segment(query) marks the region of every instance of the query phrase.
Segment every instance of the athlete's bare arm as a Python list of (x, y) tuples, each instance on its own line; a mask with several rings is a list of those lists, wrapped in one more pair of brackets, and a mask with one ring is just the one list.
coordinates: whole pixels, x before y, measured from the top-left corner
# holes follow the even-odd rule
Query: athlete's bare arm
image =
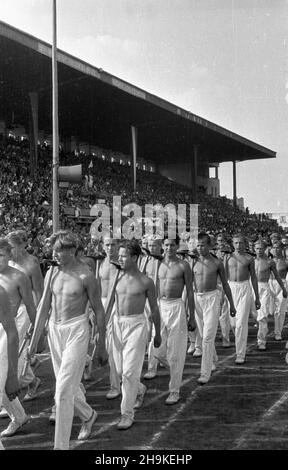
[(107, 362), (108, 357), (107, 352), (105, 346), (105, 336), (106, 332), (105, 319), (105, 313), (103, 305), (101, 300), (100, 289), (99, 284), (92, 273), (88, 272), (90, 273), (85, 277), (85, 284), (89, 301), (92, 308), (96, 316), (99, 335), (98, 346), (98, 352), (99, 362), (103, 364)]
[(7, 336), (8, 369), (7, 378), (5, 388), (6, 393), (9, 400), (13, 400), (18, 394), (20, 388), (18, 381), (18, 359), (19, 341), (18, 334), (14, 318), (10, 307), (10, 303), (8, 295), (4, 289), (0, 286), (0, 321)]
[(219, 259), (218, 269), (218, 273), (222, 283), (223, 287), (223, 289), (228, 299), (230, 306), (230, 314), (233, 318), (236, 314), (236, 310), (234, 304), (232, 295), (230, 287), (228, 283), (226, 274), (225, 269), (223, 263)]
[(287, 291), (279, 274), (277, 270), (275, 262), (272, 259), (270, 262), (270, 269), (273, 273), (282, 290), (284, 299), (285, 298), (287, 298)]
[(254, 259), (251, 256), (251, 258), (248, 268), (250, 272), (252, 286), (255, 294), (255, 305), (257, 310), (260, 309), (261, 305), (259, 297), (258, 286), (257, 276), (256, 276)]
[(188, 325), (192, 331), (196, 328), (195, 315), (195, 307), (193, 290), (192, 277), (192, 272), (189, 264), (184, 261), (183, 260), (184, 277), (184, 281), (185, 283), (187, 296), (189, 312), (189, 316)]
[(161, 344), (160, 327), (160, 314), (158, 304), (157, 302), (156, 291), (154, 283), (151, 279), (147, 277), (147, 282), (146, 280), (147, 286), (147, 297), (149, 304), (151, 313), (151, 317), (155, 327), (154, 347), (159, 348)]
[(33, 259), (31, 263), (31, 271), (30, 269), (31, 275), (32, 289), (35, 294), (35, 298), (36, 306), (38, 305), (40, 300), (43, 293), (43, 276), (41, 270), (40, 265), (38, 261), (39, 260)]
[(32, 293), (31, 284), (29, 279), (27, 275), (22, 272), (19, 271), (20, 275), (18, 277), (19, 281), (18, 288), (21, 298), (26, 307), (29, 318), (32, 324), (34, 325), (36, 316), (36, 309)]

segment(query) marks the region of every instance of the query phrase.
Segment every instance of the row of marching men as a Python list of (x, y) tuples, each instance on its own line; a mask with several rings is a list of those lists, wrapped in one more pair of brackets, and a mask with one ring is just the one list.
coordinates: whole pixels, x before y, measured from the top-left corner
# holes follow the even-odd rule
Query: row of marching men
[[(271, 235), (271, 241), (269, 245), (261, 237), (247, 248), (247, 240), (240, 234), (234, 235), (232, 245), (227, 243), (223, 234), (219, 234), (214, 244), (209, 234), (200, 234), (200, 245), (204, 243), (205, 247), (198, 246), (196, 250), (192, 240), (188, 238), (186, 246), (177, 249), (177, 255), (188, 262), (192, 270), (192, 279), (195, 303), (195, 316), (197, 327), (194, 332), (188, 331), (188, 337), (191, 342), (187, 352), (192, 352), (194, 357), (201, 357), (207, 345), (216, 334), (218, 318), (222, 336), (222, 346), (226, 348), (231, 347), (231, 335), (235, 336), (236, 356), (235, 364), (243, 364), (245, 360), (248, 331), (248, 323), (249, 315), (253, 316), (257, 329), (257, 346), (259, 350), (266, 350), (268, 327), (268, 315), (274, 316), (274, 339), (279, 342), (282, 338), (282, 334), (287, 308), (287, 279), (288, 263), (286, 257), (286, 246), (281, 240), (279, 234), (275, 233)], [(150, 343), (148, 358), (148, 370), (143, 378), (150, 379), (155, 378), (158, 362), (154, 351), (153, 355), (153, 343)], [(214, 347), (211, 370), (205, 366), (205, 356), (202, 361), (201, 375), (198, 381), (202, 385), (209, 380), (211, 372), (216, 369), (217, 357)], [(156, 240), (147, 240), (149, 251), (158, 255), (161, 253), (161, 242)], [(185, 285), (182, 298), (185, 304), (186, 311), (189, 312)], [(146, 272), (149, 276), (153, 276), (146, 256), (147, 268)], [(221, 260), (225, 271), (220, 269), (216, 260)], [(217, 287), (215, 292), (215, 270), (217, 275)], [(215, 300), (220, 297), (219, 305)], [(207, 281), (202, 282), (205, 276)], [(212, 354), (210, 349), (208, 357)], [(147, 246), (143, 248), (147, 251)]]
[[(157, 374), (157, 368), (159, 364), (169, 368), (171, 377), (169, 388), (170, 394), (165, 403), (172, 404), (179, 402), (180, 381), (174, 388), (174, 363), (178, 370), (183, 372), (187, 342), (186, 337), (181, 328), (181, 313), (173, 314), (173, 305), (181, 305), (178, 287), (181, 291), (181, 298), (187, 320), (190, 318), (189, 303), (195, 310), (196, 329), (188, 328), (187, 332), (190, 343), (188, 350), (195, 357), (202, 357), (201, 374), (198, 380), (200, 384), (207, 383), (217, 364), (217, 356), (215, 348), (215, 338), (219, 321), (221, 330), (223, 347), (231, 347), (231, 331), (235, 337), (236, 365), (245, 363), (249, 315), (253, 314), (258, 326), (257, 344), (260, 350), (266, 349), (268, 326), (268, 315), (273, 313), (275, 320), (275, 340), (281, 339), (287, 305), (286, 277), (287, 273), (287, 262), (283, 255), (283, 248), (279, 240), (273, 240), (271, 253), (267, 254), (267, 248), (261, 238), (255, 245), (255, 253), (247, 252), (244, 236), (237, 234), (233, 239), (233, 246), (228, 246), (222, 234), (217, 237), (216, 250), (213, 250), (209, 234), (200, 234), (196, 250), (193, 240), (187, 240), (187, 248), (179, 247), (178, 240), (161, 240), (154, 237), (142, 239), (142, 253), (138, 261), (138, 268), (154, 281), (160, 308), (162, 345), (160, 349), (155, 348), (152, 342), (154, 330), (149, 313), (148, 301), (145, 308), (148, 326), (148, 370), (144, 375), (144, 379), (153, 379)], [(99, 271), (104, 299), (109, 285), (109, 256), (117, 257), (117, 247), (116, 240), (104, 240), (104, 246), (107, 256)], [(106, 397), (111, 399), (120, 395), (120, 383), (117, 374), (113, 374), (113, 362), (110, 361), (111, 388)], [(187, 262), (191, 269), (191, 277), (187, 283), (184, 275), (179, 285), (177, 266), (180, 260)], [(173, 290), (173, 276), (175, 276), (176, 291)], [(139, 401), (143, 401), (144, 393), (139, 393)], [(191, 287), (194, 294), (191, 301)]]
[[(143, 403), (146, 387), (140, 380), (146, 347), (148, 342), (148, 370), (143, 378), (150, 379), (156, 376), (159, 363), (169, 368), (169, 392), (165, 402), (169, 406), (178, 403), (187, 349), (188, 333), (194, 335), (195, 345), (194, 355), (202, 356), (199, 384), (206, 384), (217, 365), (215, 339), (220, 317), (220, 325), (227, 324), (227, 307), (225, 315), (223, 307), (225, 302), (229, 304), (229, 324), (235, 336), (236, 364), (243, 364), (245, 360), (248, 330), (248, 320), (252, 305), (252, 290), (259, 328), (258, 333), (258, 345), (267, 335), (267, 304), (265, 294), (271, 272), (280, 287), (283, 298), (287, 297), (284, 275), (277, 262), (277, 253), (273, 261), (265, 252), (265, 248), (261, 240), (255, 246), (256, 258), (246, 251), (244, 238), (238, 234), (233, 238), (233, 252), (227, 253), (227, 247), (219, 242), (219, 259), (212, 251), (210, 235), (203, 233), (198, 234), (197, 248), (188, 245), (188, 250), (179, 250), (179, 240), (167, 238), (163, 240), (149, 239), (148, 246), (142, 245), (142, 253), (138, 242), (122, 243), (108, 237), (104, 239), (105, 258), (96, 262), (84, 257), (72, 234), (64, 232), (54, 236), (54, 247), (60, 267), (56, 269), (51, 287), (54, 298), (60, 298), (58, 309), (56, 300), (52, 304), (53, 318), (50, 322), (50, 347), (56, 378), (56, 415), (55, 448), (68, 449), (73, 416), (73, 404), (76, 399), (83, 422), (78, 439), (87, 439), (98, 414), (86, 403), (82, 388), (77, 388), (77, 382), (80, 376), (85, 345), (78, 345), (79, 339), (77, 335), (67, 342), (66, 335), (62, 342), (62, 357), (57, 352), (58, 336), (75, 327), (72, 321), (80, 321), (87, 337), (86, 320), (80, 314), (83, 305), (89, 301), (96, 314), (101, 343), (101, 358), (105, 357), (103, 346), (104, 323), (101, 319), (105, 306), (106, 341), (110, 370), (110, 389), (106, 395), (107, 399), (114, 399), (121, 395), (121, 418), (118, 424), (119, 431), (132, 427), (135, 412)], [(27, 420), (26, 414), (15, 419), (9, 411), (12, 421), (2, 436), (13, 435)], [(100, 280), (100, 289), (96, 283), (92, 291), (83, 280), (92, 278), (87, 269)], [(64, 351), (73, 346), (73, 361)], [(65, 405), (60, 396), (67, 394)], [(63, 369), (64, 377), (59, 373)], [(77, 380), (74, 373), (77, 369)]]

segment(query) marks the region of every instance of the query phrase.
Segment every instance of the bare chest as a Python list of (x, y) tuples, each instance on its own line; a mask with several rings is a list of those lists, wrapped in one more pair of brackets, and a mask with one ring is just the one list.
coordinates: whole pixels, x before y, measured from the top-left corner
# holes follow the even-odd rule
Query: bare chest
[(194, 266), (193, 270), (194, 276), (198, 277), (211, 276), (217, 276), (217, 270), (218, 272), (217, 264), (214, 262), (210, 260), (198, 260)]
[(257, 277), (261, 276), (259, 275), (269, 274), (270, 270), (270, 266), (268, 261), (264, 259), (256, 259), (255, 262), (255, 269)]
[(11, 299), (12, 301), (15, 297), (19, 297), (19, 284), (16, 277), (12, 276), (7, 276), (0, 274), (0, 284), (6, 291)]
[(160, 267), (159, 272), (159, 277), (160, 281), (176, 281), (182, 279), (183, 279), (183, 271), (180, 266), (176, 264), (171, 266), (168, 266), (164, 264), (163, 263)]
[(285, 260), (284, 259), (280, 259), (276, 261), (276, 268), (279, 273), (281, 272), (282, 273), (286, 271), (287, 271), (287, 266), (288, 266)]
[(76, 276), (70, 275), (63, 273), (61, 273), (53, 279), (51, 283), (51, 287), (52, 293), (56, 296), (61, 296), (63, 295), (71, 297), (78, 297), (84, 294), (84, 279), (80, 276)]
[(229, 258), (227, 264), (228, 264), (228, 268), (234, 270), (244, 269), (248, 269), (250, 262), (250, 260), (244, 256), (239, 255), (237, 256), (233, 256)]
[(99, 276), (100, 274), (101, 281), (110, 281), (110, 280), (115, 274), (116, 270), (114, 266), (110, 263), (106, 263), (101, 266)]
[(135, 280), (125, 279), (125, 277), (123, 277), (119, 282), (116, 288), (116, 292), (118, 296), (123, 297), (132, 297), (137, 298), (135, 297), (142, 296), (145, 292), (145, 287), (141, 281)]

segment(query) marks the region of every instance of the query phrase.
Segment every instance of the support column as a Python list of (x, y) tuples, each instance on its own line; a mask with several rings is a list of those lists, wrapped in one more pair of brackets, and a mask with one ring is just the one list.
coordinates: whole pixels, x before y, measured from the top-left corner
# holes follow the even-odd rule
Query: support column
[(237, 207), (237, 196), (236, 179), (236, 162), (237, 161), (233, 160), (233, 203), (234, 207)]
[(28, 134), (29, 136), (29, 150), (30, 154), (29, 163), (29, 170), (31, 178), (34, 178), (35, 172), (35, 157), (34, 152), (35, 154), (34, 138), (33, 127), (32, 116), (30, 113), (29, 120), (29, 130)]
[(33, 173), (38, 167), (38, 93), (36, 92), (30, 92), (29, 94), (31, 109), (32, 123), (31, 121), (32, 126), (30, 134), (32, 138), (32, 142), (30, 144), (30, 148), (33, 147)]
[(134, 193), (136, 190), (136, 181), (137, 161), (137, 129), (135, 126), (131, 126), (132, 140), (132, 182)]
[(218, 168), (216, 165), (215, 170), (215, 178), (218, 179), (219, 179), (218, 174)]
[(197, 179), (198, 173), (197, 169), (198, 165), (198, 151), (199, 145), (197, 144), (193, 144), (193, 155), (191, 173), (192, 178), (191, 178), (192, 198), (192, 202), (193, 204), (197, 204)]

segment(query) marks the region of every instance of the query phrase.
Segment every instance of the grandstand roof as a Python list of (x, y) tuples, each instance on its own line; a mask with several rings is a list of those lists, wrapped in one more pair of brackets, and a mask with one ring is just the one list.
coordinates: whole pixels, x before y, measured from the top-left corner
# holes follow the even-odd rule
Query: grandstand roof
[[(175, 161), (189, 161), (193, 152), (193, 144), (200, 144), (208, 155), (210, 162), (238, 161), (277, 157), (275, 152), (166, 101), (123, 80), (66, 53), (58, 49), (59, 115), (59, 131), (62, 139), (74, 135), (82, 142), (88, 142), (104, 148), (116, 150), (126, 153), (131, 153), (131, 136), (130, 125), (138, 126), (138, 156), (159, 164)], [(30, 111), (29, 92), (37, 91), (39, 95), (39, 129), (52, 133), (52, 46), (3, 22), (0, 22), (0, 84), (1, 116), (8, 124), (12, 122), (23, 124), (28, 130)]]

